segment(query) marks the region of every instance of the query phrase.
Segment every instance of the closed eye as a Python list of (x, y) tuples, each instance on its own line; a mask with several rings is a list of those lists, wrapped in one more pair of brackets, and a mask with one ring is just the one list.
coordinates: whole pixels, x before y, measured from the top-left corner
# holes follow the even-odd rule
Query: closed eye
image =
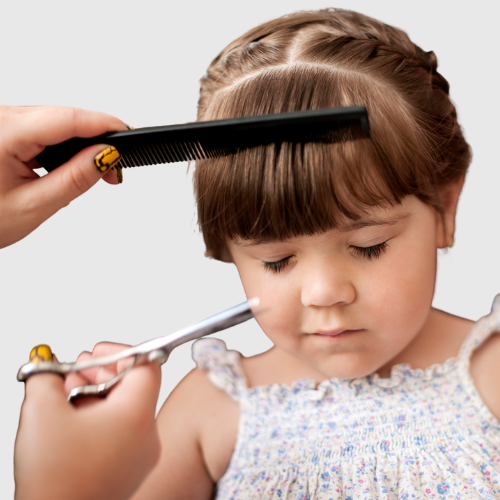
[(382, 254), (386, 251), (388, 246), (387, 241), (379, 244), (368, 247), (361, 247), (351, 246), (352, 250), (357, 254), (369, 260), (376, 259), (380, 258)]
[(276, 274), (282, 271), (288, 264), (290, 260), (293, 256), (292, 255), (287, 257), (286, 257), (278, 261), (272, 262), (264, 262), (264, 269), (273, 273)]

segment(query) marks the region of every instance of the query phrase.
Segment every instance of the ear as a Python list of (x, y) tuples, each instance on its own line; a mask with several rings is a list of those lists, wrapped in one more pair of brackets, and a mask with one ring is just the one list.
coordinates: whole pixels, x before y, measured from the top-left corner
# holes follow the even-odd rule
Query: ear
[(442, 218), (438, 213), (437, 234), (437, 238), (438, 248), (444, 248), (452, 246), (455, 232), (455, 223), (458, 201), (464, 184), (465, 176), (460, 176), (458, 179), (440, 187), (439, 192), (441, 204), (443, 208), (443, 214)]

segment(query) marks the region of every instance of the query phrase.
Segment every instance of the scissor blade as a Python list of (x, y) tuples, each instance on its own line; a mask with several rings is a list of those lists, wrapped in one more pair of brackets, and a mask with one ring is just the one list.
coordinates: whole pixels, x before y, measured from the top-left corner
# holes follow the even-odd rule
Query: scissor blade
[(144, 354), (159, 349), (170, 351), (184, 343), (216, 332), (221, 331), (244, 322), (255, 317), (251, 309), (259, 304), (258, 299), (250, 299), (250, 300), (214, 315), (172, 334), (145, 342), (136, 346), (137, 350), (136, 354)]
[(51, 362), (29, 363), (22, 366), (17, 375), (18, 381), (24, 381), (32, 375), (39, 373), (55, 373), (63, 375), (71, 372), (75, 372), (89, 368), (113, 364), (128, 357), (145, 355), (157, 351), (164, 351), (168, 355), (176, 347), (184, 343), (231, 327), (244, 322), (254, 317), (251, 308), (258, 305), (259, 299), (251, 299), (245, 302), (198, 322), (170, 335), (147, 341), (112, 355), (98, 358), (79, 363), (55, 363)]

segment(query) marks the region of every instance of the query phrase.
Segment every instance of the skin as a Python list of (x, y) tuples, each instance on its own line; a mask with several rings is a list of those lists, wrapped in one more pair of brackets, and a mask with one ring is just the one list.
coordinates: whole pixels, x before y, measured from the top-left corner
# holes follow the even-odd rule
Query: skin
[[(273, 314), (264, 315), (258, 320), (261, 327), (270, 337), (279, 352), (280, 360), (288, 365), (303, 363), (314, 369), (315, 378), (335, 377), (347, 379), (362, 377), (383, 368), (423, 330), (429, 318), (436, 271), (436, 219), (433, 209), (412, 196), (394, 209), (376, 209), (371, 211), (371, 219), (380, 224), (354, 230), (330, 231), (319, 235), (298, 237), (286, 241), (255, 244), (244, 242), (230, 242), (229, 249), (240, 275), (247, 296), (259, 296), (263, 306), (273, 310)], [(370, 259), (356, 253), (355, 248), (370, 247), (387, 242), (387, 248), (379, 258)], [(275, 262), (289, 257), (289, 261), (279, 273), (268, 271), (262, 262)], [(318, 335), (314, 332), (333, 332), (339, 329), (357, 331), (346, 336)]]
[(128, 127), (119, 119), (106, 114), (73, 108), (42, 106), (16, 107), (0, 105), (0, 248), (8, 246), (24, 238), (54, 214), (91, 188), (102, 178), (108, 183), (118, 184), (116, 170), (105, 173), (99, 172), (94, 164), (94, 157), (109, 146), (97, 145), (84, 149), (63, 165), (46, 176), (40, 177), (34, 170), (41, 167), (34, 158), (48, 145), (57, 144), (73, 137), (93, 137), (107, 132), (124, 130)]
[[(407, 197), (401, 205), (386, 208), (378, 207), (368, 210), (365, 227), (346, 227), (312, 236), (303, 236), (279, 242), (228, 241), (228, 248), (248, 297), (260, 297), (262, 310), (272, 310), (272, 314), (263, 314), (256, 316), (260, 326), (275, 346), (261, 355), (241, 359), (249, 387), (278, 383), (290, 384), (299, 379), (314, 379), (318, 383), (330, 377), (355, 378), (374, 373), (386, 378), (395, 364), (408, 363), (414, 368), (424, 368), (456, 356), (474, 322), (431, 308), (435, 285), (437, 249), (446, 247), (454, 234), (456, 207), (463, 183), (461, 179), (440, 189), (445, 221), (430, 207), (414, 197)], [(234, 448), (238, 429), (239, 405), (211, 383), (203, 370), (194, 369), (179, 385), (167, 399), (157, 419), (162, 447), (161, 460), (133, 498), (138, 499), (208, 499), (213, 497), (215, 485), (228, 467)], [(471, 372), (478, 391), (493, 414), (500, 419), (500, 395), (495, 383), (499, 376), (500, 339), (491, 338), (472, 357)], [(377, 258), (367, 259), (354, 248), (373, 246), (387, 241), (387, 249)], [(277, 273), (268, 270), (265, 263), (282, 261), (289, 257), (287, 264)], [(357, 330), (338, 337), (326, 334), (340, 328)]]
[[(81, 499), (106, 500), (117, 500), (129, 498), (159, 459), (160, 446), (155, 419), (155, 408), (160, 386), (161, 375), (160, 368), (154, 365), (136, 367), (104, 400), (89, 398), (74, 406), (67, 402), (66, 395), (72, 388), (89, 383), (98, 384), (109, 380), (124, 367), (115, 365), (100, 369), (88, 370), (82, 375), (72, 374), (65, 381), (59, 376), (46, 374), (34, 376), (27, 380), (25, 400), (22, 407), (14, 457), (16, 489), (15, 500)], [(117, 344), (102, 343), (95, 346), (93, 353), (84, 353), (78, 357), (80, 361), (115, 353), (127, 347)]]
[[(161, 376), (158, 366), (140, 367), (128, 375), (105, 400), (88, 401), (83, 405), (73, 406), (66, 401), (66, 392), (77, 385), (107, 381), (119, 367), (114, 366), (109, 371), (87, 372), (82, 380), (74, 374), (65, 381), (56, 375), (37, 375), (28, 380), (17, 434), (14, 457), (16, 487), (15, 500), (100, 499), (124, 499), (131, 495), (158, 460), (160, 447), (155, 420), (155, 412)], [(23, 239), (46, 220), (94, 185), (102, 178), (110, 184), (117, 184), (116, 171), (99, 172), (94, 164), (94, 157), (109, 146), (99, 145), (87, 148), (50, 174), (40, 177), (33, 169), (40, 167), (34, 158), (46, 145), (55, 144), (75, 136), (89, 137), (112, 131), (126, 130), (126, 126), (121, 120), (105, 114), (77, 109), (42, 106), (30, 107), (0, 106), (0, 249)], [(125, 348), (118, 345), (98, 344), (92, 353), (82, 353), (82, 359), (99, 356)]]
[[(276, 346), (262, 355), (241, 360), (250, 386), (292, 382), (300, 378), (312, 378), (319, 382), (331, 376), (356, 377), (372, 369), (385, 377), (395, 363), (408, 362), (415, 368), (423, 368), (455, 356), (472, 323), (430, 308), (435, 278), (435, 249), (444, 247), (454, 231), (454, 219), (461, 181), (442, 190), (447, 232), (443, 235), (440, 219), (426, 206), (410, 199), (394, 213), (384, 213), (385, 218), (410, 214), (393, 224), (325, 234), (263, 245), (248, 245), (241, 241), (228, 243), (247, 294), (261, 296), (262, 305), (273, 307), (273, 317), (262, 315), (259, 321)], [(65, 402), (66, 391), (84, 382), (97, 383), (110, 379), (119, 367), (69, 377), (64, 385), (59, 377), (48, 375), (34, 377), (27, 382), (15, 451), (16, 499), (66, 498), (128, 498), (147, 477), (133, 498), (212, 498), (215, 484), (225, 472), (234, 449), (239, 415), (239, 405), (210, 383), (202, 370), (193, 370), (170, 395), (158, 417), (162, 449), (159, 465), (146, 477), (157, 461), (160, 447), (153, 415), (159, 388), (160, 370), (153, 366), (134, 369), (106, 400), (88, 400), (74, 407)], [(0, 248), (20, 240), (103, 177), (92, 161), (106, 146), (88, 148), (48, 176), (41, 178), (32, 170), (38, 166), (33, 159), (44, 147), (77, 135), (84, 137), (127, 128), (121, 121), (107, 115), (66, 108), (37, 107), (25, 108), (0, 107)], [(473, 355), (471, 372), (479, 393), (494, 415), (500, 417), (500, 400), (495, 382), (500, 375), (497, 360), (500, 355), (500, 339), (492, 338)], [(348, 248), (352, 241), (360, 245), (372, 245), (381, 235), (390, 238), (388, 251), (375, 262), (353, 257)], [(326, 330), (340, 326), (362, 330), (340, 341), (312, 336), (314, 330)], [(262, 269), (263, 261), (294, 254), (285, 272), (274, 275)], [(99, 344), (91, 353), (82, 353), (80, 360), (102, 355), (124, 347)], [(115, 184), (116, 172), (107, 172), (104, 179)], [(370, 353), (358, 336), (374, 347)]]

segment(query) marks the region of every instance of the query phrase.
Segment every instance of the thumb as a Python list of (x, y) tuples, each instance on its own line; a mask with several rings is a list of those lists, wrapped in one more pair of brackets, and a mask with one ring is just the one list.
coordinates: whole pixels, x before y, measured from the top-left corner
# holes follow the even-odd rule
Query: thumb
[(105, 173), (118, 164), (121, 158), (120, 154), (114, 147), (102, 144), (89, 147), (81, 151), (63, 165), (41, 178), (24, 185), (25, 195), (31, 202), (35, 201), (37, 212), (43, 221), (87, 191), (102, 178)]
[(67, 398), (63, 378), (58, 375), (46, 373), (33, 375), (25, 382), (25, 396), (27, 402), (35, 400), (39, 401), (39, 400), (43, 401), (44, 405), (67, 404)]

